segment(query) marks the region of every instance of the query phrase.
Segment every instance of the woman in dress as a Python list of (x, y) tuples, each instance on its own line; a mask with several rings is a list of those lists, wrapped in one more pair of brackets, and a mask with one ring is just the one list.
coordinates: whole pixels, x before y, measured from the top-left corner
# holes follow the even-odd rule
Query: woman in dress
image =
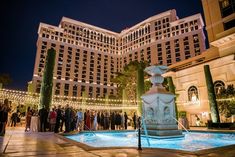
[[(28, 107), (26, 115), (26, 123), (25, 132), (29, 131), (30, 129), (30, 125), (31, 121), (32, 113), (30, 109), (30, 107)], [(28, 131), (28, 129), (29, 129), (29, 130)]]
[(89, 109), (86, 114), (86, 121), (85, 126), (86, 124), (85, 128), (86, 126), (87, 130), (90, 130), (91, 129), (90, 125), (91, 127), (91, 122)]
[(49, 121), (50, 127), (50, 131), (53, 132), (55, 131), (55, 126), (56, 122), (57, 114), (54, 107), (53, 109), (52, 107), (52, 110), (49, 114)]
[(96, 131), (97, 129), (97, 113), (98, 112), (94, 111), (94, 117), (93, 126), (93, 130)]

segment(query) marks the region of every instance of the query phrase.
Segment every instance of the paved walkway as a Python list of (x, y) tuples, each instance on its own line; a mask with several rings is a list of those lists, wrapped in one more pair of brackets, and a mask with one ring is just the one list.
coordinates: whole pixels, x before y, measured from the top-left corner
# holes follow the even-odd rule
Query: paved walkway
[(0, 149), (1, 153), (0, 156), (44, 156), (42, 157), (59, 156), (64, 157), (68, 156), (95, 157), (204, 157), (208, 156), (213, 157), (218, 157), (222, 156), (231, 157), (235, 157), (235, 146), (224, 149), (224, 148), (219, 149), (215, 149), (212, 151), (203, 151), (197, 154), (193, 153), (189, 153), (175, 150), (153, 149), (146, 149), (139, 151), (136, 149), (103, 149), (88, 151), (85, 150), (76, 145), (74, 145), (59, 138), (52, 133), (49, 132), (45, 133), (36, 133), (24, 132), (24, 128), (16, 127), (18, 128), (8, 128), (5, 136), (0, 138)]

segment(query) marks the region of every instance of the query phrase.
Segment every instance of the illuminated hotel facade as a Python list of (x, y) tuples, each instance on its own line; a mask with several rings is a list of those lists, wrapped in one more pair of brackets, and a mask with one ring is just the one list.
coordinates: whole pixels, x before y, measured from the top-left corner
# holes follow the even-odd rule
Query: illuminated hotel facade
[[(204, 65), (209, 65), (214, 85), (215, 92), (218, 93), (220, 89), (229, 85), (235, 85), (235, 2), (231, 0), (202, 0), (206, 24), (206, 29), (208, 33), (208, 37), (210, 48), (208, 49), (200, 55), (191, 58), (169, 66), (171, 71), (165, 74), (165, 76), (172, 76), (174, 84), (176, 88), (178, 110), (185, 112), (190, 123), (190, 126), (196, 126), (196, 120), (198, 116), (201, 121), (201, 125), (205, 125), (210, 118), (210, 109), (208, 99), (208, 95), (204, 71)], [(221, 114), (221, 121), (224, 122), (229, 119), (224, 118)], [(229, 120), (231, 122), (235, 122), (234, 115)]]
[(205, 37), (203, 31), (204, 24), (200, 14), (195, 15), (181, 19), (178, 18), (175, 10), (170, 10), (149, 18), (137, 24), (118, 33), (67, 18), (63, 17), (58, 27), (42, 23), (40, 23), (38, 31), (37, 49), (32, 84), (34, 92), (40, 92), (40, 88), (47, 50), (52, 47), (56, 50), (56, 63), (54, 69), (54, 74), (53, 93), (56, 95), (80, 97), (85, 93), (89, 97), (103, 97), (106, 95), (116, 95), (116, 85), (111, 82), (111, 79), (115, 77), (115, 73), (122, 71), (123, 67), (131, 61), (140, 61), (147, 60), (151, 65), (156, 64), (166, 65), (168, 66), (201, 54), (205, 49)]

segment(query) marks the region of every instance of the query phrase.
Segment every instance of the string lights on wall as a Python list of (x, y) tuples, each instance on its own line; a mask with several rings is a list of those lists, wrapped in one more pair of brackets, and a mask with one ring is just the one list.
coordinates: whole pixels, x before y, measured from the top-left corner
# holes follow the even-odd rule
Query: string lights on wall
[[(64, 96), (54, 95), (53, 98), (52, 102), (52, 106), (56, 106), (60, 105), (63, 107), (67, 105), (68, 104), (73, 107), (75, 108), (92, 109), (137, 109), (137, 103), (138, 101), (131, 100), (111, 99), (94, 98), (78, 97), (74, 97)], [(4, 89), (0, 89), (0, 99), (8, 99), (15, 103), (26, 104), (38, 105), (39, 103), (39, 93), (32, 93), (23, 91)]]

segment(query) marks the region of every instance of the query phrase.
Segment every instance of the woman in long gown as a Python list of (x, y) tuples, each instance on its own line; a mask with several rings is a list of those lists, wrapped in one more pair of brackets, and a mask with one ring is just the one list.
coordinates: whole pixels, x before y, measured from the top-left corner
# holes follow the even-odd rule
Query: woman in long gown
[(90, 113), (88, 109), (86, 116), (86, 124), (85, 124), (87, 129), (90, 130), (90, 126), (91, 122), (90, 117)]
[[(29, 131), (30, 129), (30, 125), (31, 121), (32, 113), (30, 109), (30, 107), (28, 107), (26, 117), (26, 123), (25, 132)], [(28, 131), (28, 129), (29, 129), (29, 130)]]
[(97, 129), (97, 112), (95, 110), (94, 115), (93, 128), (94, 131), (98, 130)]

